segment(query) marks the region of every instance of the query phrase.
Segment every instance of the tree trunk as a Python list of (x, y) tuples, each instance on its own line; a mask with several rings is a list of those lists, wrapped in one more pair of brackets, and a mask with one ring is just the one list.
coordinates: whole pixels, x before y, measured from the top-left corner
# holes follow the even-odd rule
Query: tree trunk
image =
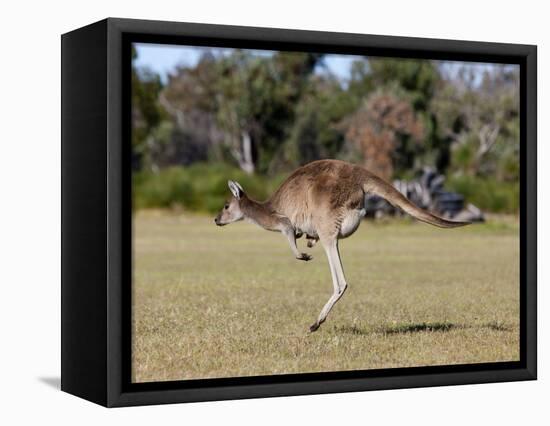
[(252, 139), (249, 132), (243, 131), (241, 134), (240, 146), (239, 149), (233, 149), (232, 153), (238, 163), (240, 168), (248, 174), (253, 174), (255, 170), (255, 166), (253, 156), (253, 152)]

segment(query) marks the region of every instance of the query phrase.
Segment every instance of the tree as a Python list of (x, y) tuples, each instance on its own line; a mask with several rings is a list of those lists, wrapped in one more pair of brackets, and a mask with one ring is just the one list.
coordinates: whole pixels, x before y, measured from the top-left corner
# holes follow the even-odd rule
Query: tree
[(268, 171), (277, 152), (289, 133), (289, 128), (296, 116), (296, 105), (302, 95), (319, 56), (315, 54), (284, 52), (277, 52), (273, 56), (255, 57), (240, 51), (222, 61), (223, 77), (220, 91), (217, 117), (221, 127), (225, 129), (228, 135), (228, 143), (241, 168), (250, 173), (258, 170), (263, 173)]
[[(132, 143), (133, 167), (138, 169), (142, 167), (143, 160), (148, 157), (148, 138), (151, 133), (160, 123), (164, 116), (163, 110), (159, 102), (159, 94), (162, 89), (162, 85), (159, 75), (147, 69), (138, 70), (132, 65), (131, 85), (132, 83)], [(132, 47), (132, 59), (136, 60), (137, 54), (136, 49)]]
[(337, 79), (332, 76), (320, 75), (315, 75), (310, 77), (295, 108), (295, 117), (290, 124), (287, 137), (271, 165), (270, 171), (290, 170), (307, 163), (322, 158), (334, 158), (338, 157), (344, 143), (343, 131), (338, 127), (338, 123), (355, 109), (355, 102), (351, 102), (346, 90)]
[(346, 139), (352, 142), (359, 150), (363, 157), (365, 167), (371, 171), (388, 180), (392, 179), (395, 169), (405, 170), (411, 168), (414, 158), (410, 153), (415, 151), (410, 146), (411, 142), (418, 145), (421, 141), (424, 134), (423, 122), (418, 119), (411, 104), (403, 97), (389, 91), (377, 91), (368, 97), (362, 106), (350, 117), (345, 121), (346, 133)]
[(270, 55), (255, 55), (245, 51), (235, 50), (229, 55), (215, 56), (211, 54), (203, 55), (196, 67), (181, 67), (170, 79), (169, 83), (161, 95), (161, 102), (170, 113), (180, 131), (187, 134), (196, 132), (196, 141), (202, 135), (209, 152), (214, 152), (217, 158), (222, 159), (227, 155), (243, 170), (250, 173), (267, 171), (273, 158), (281, 144), (288, 135), (290, 125), (294, 120), (296, 106), (319, 57), (315, 54), (280, 52)]
[[(216, 117), (218, 105), (218, 89), (220, 78), (219, 60), (210, 52), (205, 52), (195, 66), (179, 66), (169, 78), (168, 83), (159, 95), (159, 101), (171, 118), (169, 129), (155, 140), (157, 145), (157, 156), (162, 157), (162, 164), (189, 164), (194, 162), (211, 160), (220, 161), (225, 159), (223, 147), (224, 134), (217, 122)], [(176, 145), (176, 149), (171, 148), (166, 145)]]
[[(427, 165), (431, 165), (443, 169), (447, 166), (448, 148), (437, 132), (438, 125), (436, 116), (431, 112), (431, 103), (435, 92), (441, 80), (438, 69), (433, 62), (425, 60), (414, 60), (394, 58), (383, 58), (369, 57), (368, 59), (355, 61), (351, 71), (351, 78), (348, 91), (350, 99), (358, 99), (357, 107), (350, 120), (344, 120), (342, 124), (348, 138), (354, 147), (359, 150), (363, 157), (368, 159), (369, 167), (379, 170), (390, 179), (389, 173), (406, 174), (412, 169)], [(408, 124), (403, 124), (400, 131), (391, 126), (383, 125), (384, 130), (375, 130), (373, 114), (384, 104), (390, 109), (388, 118), (396, 114), (407, 118)], [(361, 125), (359, 119), (367, 115), (369, 122)], [(345, 124), (354, 123), (353, 128), (347, 129)], [(379, 93), (375, 98), (373, 93)]]
[(452, 149), (451, 170), (455, 173), (465, 174), (473, 176), (492, 176), (500, 180), (518, 180), (519, 173), (519, 74), (517, 69), (495, 65), (487, 69), (481, 76), (467, 67), (460, 67), (453, 76), (448, 76), (434, 100), (433, 109), (441, 125), (440, 130), (441, 136), (448, 139)]

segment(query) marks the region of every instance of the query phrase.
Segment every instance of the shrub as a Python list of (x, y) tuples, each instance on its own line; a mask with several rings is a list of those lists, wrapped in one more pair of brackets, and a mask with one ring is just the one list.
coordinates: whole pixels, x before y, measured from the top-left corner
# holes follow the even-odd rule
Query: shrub
[(192, 184), (188, 176), (180, 170), (175, 168), (170, 168), (158, 173), (146, 173), (142, 172), (134, 175), (133, 180), (133, 185), (134, 207), (139, 208), (164, 207), (170, 207), (177, 203), (191, 206), (195, 204), (195, 192)]
[(446, 188), (463, 195), (467, 201), (475, 205), (484, 211), (498, 213), (517, 213), (519, 210), (519, 182), (502, 182), (492, 178), (483, 178), (463, 175), (461, 176), (449, 176), (446, 182)]
[[(283, 174), (272, 177), (257, 175), (248, 175), (239, 169), (225, 164), (207, 164), (203, 163), (185, 167), (172, 167), (163, 169), (157, 173), (147, 172), (138, 172), (133, 174), (133, 192), (134, 208), (168, 208), (180, 206), (189, 211), (216, 213), (230, 196), (227, 186), (227, 179), (236, 180), (241, 184), (249, 196), (258, 200), (266, 200), (287, 176)], [(462, 175), (462, 176), (448, 176), (445, 187), (463, 195), (466, 200), (486, 212), (505, 213), (517, 213), (519, 209), (519, 182), (500, 182), (493, 178), (484, 178)]]
[(283, 175), (272, 178), (255, 175), (248, 175), (239, 169), (223, 164), (195, 164), (189, 167), (172, 167), (163, 169), (157, 173), (147, 172), (138, 172), (133, 174), (133, 192), (134, 208), (163, 208), (181, 206), (187, 210), (212, 213), (218, 211), (230, 195), (227, 185), (229, 179), (238, 181), (253, 199), (264, 200), (275, 190), (285, 177)]

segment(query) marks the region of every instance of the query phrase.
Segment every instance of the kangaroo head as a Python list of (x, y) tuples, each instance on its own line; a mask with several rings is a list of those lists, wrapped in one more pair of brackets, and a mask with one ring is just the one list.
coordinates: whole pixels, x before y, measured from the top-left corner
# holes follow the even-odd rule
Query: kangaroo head
[(242, 187), (239, 183), (229, 180), (228, 182), (228, 186), (233, 196), (230, 200), (227, 201), (222, 209), (214, 220), (216, 225), (221, 226), (229, 224), (243, 219), (244, 215), (241, 209), (240, 205), (241, 199), (245, 196), (244, 191)]

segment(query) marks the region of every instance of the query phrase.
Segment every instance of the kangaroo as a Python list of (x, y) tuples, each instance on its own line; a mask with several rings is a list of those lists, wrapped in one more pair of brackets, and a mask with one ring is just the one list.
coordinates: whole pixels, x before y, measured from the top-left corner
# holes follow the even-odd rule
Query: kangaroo
[(348, 287), (341, 262), (338, 246), (339, 239), (350, 237), (358, 228), (365, 213), (365, 194), (376, 194), (420, 221), (443, 228), (452, 228), (466, 225), (470, 223), (446, 220), (418, 207), (412, 203), (389, 183), (360, 166), (337, 160), (319, 160), (307, 164), (294, 171), (281, 185), (267, 201), (259, 202), (248, 197), (239, 183), (229, 180), (228, 185), (233, 197), (227, 202), (215, 219), (215, 224), (221, 226), (245, 219), (269, 231), (281, 232), (287, 239), (293, 254), (299, 260), (308, 261), (313, 257), (298, 250), (296, 240), (305, 234), (310, 248), (319, 240), (326, 253), (332, 277), (333, 293), (322, 309), (317, 319), (309, 328), (310, 332), (316, 331), (325, 320), (335, 304), (342, 296)]

